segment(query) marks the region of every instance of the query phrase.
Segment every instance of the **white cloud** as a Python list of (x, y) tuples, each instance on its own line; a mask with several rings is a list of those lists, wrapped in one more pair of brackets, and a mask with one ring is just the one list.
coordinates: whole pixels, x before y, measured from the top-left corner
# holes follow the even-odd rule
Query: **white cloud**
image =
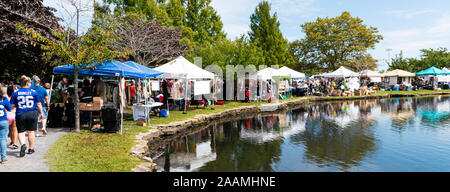
[(445, 36), (446, 38), (450, 37), (450, 14), (444, 14), (435, 22), (434, 26), (433, 26), (426, 31), (429, 33), (435, 33), (443, 35), (443, 37)]
[(397, 17), (405, 19), (410, 19), (419, 16), (437, 14), (435, 13), (439, 13), (439, 11), (431, 9), (417, 10), (397, 10), (389, 9), (389, 10), (385, 12), (388, 14), (393, 15)]
[[(432, 20), (419, 28), (420, 27), (414, 27), (407, 29), (401, 29), (384, 32), (380, 32), (384, 35), (384, 39), (377, 47), (377, 49), (372, 51), (374, 56), (379, 60), (383, 60), (387, 58), (387, 54), (385, 50), (389, 48), (393, 50), (390, 57), (393, 57), (401, 51), (403, 51), (405, 57), (419, 57), (421, 49), (437, 48), (442, 47), (450, 47), (450, 25), (450, 15), (445, 13), (436, 16), (434, 20)], [(386, 64), (382, 63), (381, 62), (380, 67), (384, 69), (387, 68)]]

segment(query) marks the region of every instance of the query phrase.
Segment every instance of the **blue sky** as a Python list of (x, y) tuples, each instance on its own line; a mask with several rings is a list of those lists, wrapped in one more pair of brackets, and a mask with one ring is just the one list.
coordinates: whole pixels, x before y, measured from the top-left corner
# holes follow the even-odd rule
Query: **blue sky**
[[(392, 49), (391, 58), (403, 50), (405, 57), (420, 57), (420, 49), (436, 48), (443, 47), (450, 48), (450, 0), (397, 0), (393, 1), (385, 0), (370, 1), (366, 0), (268, 0), (272, 5), (272, 11), (277, 13), (281, 24), (281, 29), (285, 37), (290, 41), (305, 37), (301, 30), (300, 25), (306, 22), (313, 21), (318, 17), (335, 17), (340, 15), (344, 11), (350, 12), (354, 17), (358, 17), (364, 20), (365, 25), (377, 27), (382, 35), (384, 36), (384, 40), (377, 44), (375, 49), (369, 51), (379, 62), (379, 69), (386, 69), (385, 61), (388, 57), (387, 48)], [(250, 17), (257, 5), (262, 0), (213, 0), (212, 5), (218, 12), (221, 17), (224, 24), (224, 30), (227, 34), (229, 39), (233, 39), (249, 30)], [(64, 5), (65, 0), (45, 0), (44, 4), (54, 7), (61, 11), (61, 1)], [(91, 12), (85, 12), (83, 19), (88, 21), (91, 16)], [(89, 26), (89, 22), (84, 22), (85, 29)]]

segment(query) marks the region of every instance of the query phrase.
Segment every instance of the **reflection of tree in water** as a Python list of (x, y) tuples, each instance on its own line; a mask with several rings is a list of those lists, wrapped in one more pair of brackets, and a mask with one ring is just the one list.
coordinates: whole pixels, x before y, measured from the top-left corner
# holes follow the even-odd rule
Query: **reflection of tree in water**
[[(295, 144), (303, 144), (306, 150), (305, 155), (305, 159), (312, 161), (320, 167), (337, 166), (344, 170), (345, 170), (354, 166), (358, 166), (360, 162), (372, 152), (376, 150), (376, 140), (371, 127), (374, 121), (366, 118), (367, 113), (360, 113), (360, 117), (356, 120), (353, 121), (345, 127), (339, 127), (337, 124), (325, 117), (330, 115), (341, 115), (345, 114), (343, 105), (349, 105), (350, 103), (333, 103), (314, 106), (309, 111), (316, 115), (311, 115), (306, 124), (306, 131), (291, 137), (291, 142)], [(315, 113), (315, 110), (322, 110), (320, 116)]]
[[(222, 128), (218, 129), (217, 134), (222, 134), (222, 136), (218, 136), (215, 141), (217, 153), (217, 157), (215, 161), (209, 162), (198, 171), (203, 172), (256, 172), (273, 172), (272, 165), (278, 162), (281, 154), (281, 145), (283, 142), (282, 138), (263, 143), (256, 143), (241, 140), (240, 135), (242, 129), (248, 129), (248, 120), (240, 120), (242, 121), (225, 123)], [(266, 131), (272, 129), (269, 118), (262, 118), (262, 122), (256, 118), (250, 120), (251, 129), (258, 129), (261, 131)], [(276, 122), (272, 124), (277, 127), (279, 123)], [(264, 125), (264, 130), (261, 130), (261, 125)]]

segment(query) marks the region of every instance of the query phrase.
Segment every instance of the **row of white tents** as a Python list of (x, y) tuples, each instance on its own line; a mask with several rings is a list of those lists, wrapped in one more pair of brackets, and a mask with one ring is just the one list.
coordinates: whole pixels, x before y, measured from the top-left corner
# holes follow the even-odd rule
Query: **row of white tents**
[[(215, 76), (214, 74), (190, 62), (183, 57), (178, 57), (178, 58), (166, 64), (153, 69), (164, 73), (165, 74), (159, 77), (167, 78), (190, 79), (208, 79), (213, 80)], [(341, 67), (335, 71), (312, 76), (312, 78), (316, 77), (331, 78), (354, 78), (359, 77), (363, 78), (366, 77), (370, 78), (371, 82), (382, 82), (382, 77), (389, 78), (389, 81), (396, 82), (399, 77), (406, 82), (416, 76), (416, 74), (401, 70), (397, 70), (389, 71), (383, 74), (370, 70), (364, 70), (360, 72), (355, 72), (343, 67)], [(287, 67), (283, 67), (279, 69), (269, 68), (263, 69), (250, 76), (251, 79), (270, 80), (275, 78), (273, 77), (288, 77), (292, 79), (307, 79), (305, 74), (291, 69)], [(443, 75), (436, 78), (441, 82), (450, 82), (450, 75)], [(443, 71), (450, 71), (450, 70), (444, 67)]]

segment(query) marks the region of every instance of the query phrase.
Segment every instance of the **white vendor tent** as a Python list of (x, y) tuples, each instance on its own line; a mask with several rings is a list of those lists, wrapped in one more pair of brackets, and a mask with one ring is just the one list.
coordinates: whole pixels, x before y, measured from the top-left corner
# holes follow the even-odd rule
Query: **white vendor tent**
[(405, 71), (397, 69), (398, 70), (389, 71), (384, 74), (383, 77), (387, 78), (389, 85), (403, 84), (410, 85), (411, 83), (412, 78), (416, 76), (414, 73), (412, 73)]
[(375, 82), (376, 83), (381, 82), (381, 77), (383, 76), (382, 74), (375, 71), (368, 70), (364, 70), (359, 73), (361, 77), (366, 77), (370, 78), (371, 82)]
[(281, 75), (284, 76), (290, 76), (292, 80), (293, 79), (305, 79), (306, 77), (307, 76), (303, 73), (301, 73), (297, 71), (291, 69), (287, 67), (283, 67), (278, 70)]
[(354, 77), (358, 77), (359, 75), (359, 74), (348, 69), (342, 66), (340, 68), (333, 72), (325, 75), (325, 77), (330, 78), (343, 78)]
[[(205, 70), (194, 64), (190, 62), (182, 56), (181, 56), (168, 63), (161, 66), (155, 68), (155, 70), (165, 73), (157, 77), (162, 78), (168, 78), (185, 79), (185, 84), (186, 90), (188, 86), (188, 81), (193, 80), (200, 80), (205, 79), (214, 80), (215, 74)], [(199, 90), (199, 85), (203, 85), (207, 83), (200, 81), (195, 81), (194, 90)], [(190, 99), (187, 97), (187, 93), (185, 93), (185, 99)], [(187, 102), (185, 102), (185, 114), (186, 112), (186, 108)], [(203, 86), (201, 90), (206, 90)], [(197, 88), (195, 88), (196, 86), (197, 84)]]
[(181, 56), (176, 59), (168, 63), (158, 67), (157, 67), (153, 69), (164, 73), (166, 73), (163, 75), (158, 77), (173, 78), (194, 79), (214, 79), (214, 74), (201, 68), (185, 59), (185, 58)]
[[(256, 79), (266, 80), (270, 80), (273, 79), (274, 76), (282, 76), (282, 75), (279, 70), (275, 69), (269, 67), (259, 71), (256, 74)], [(255, 78), (254, 74), (252, 77), (253, 78)]]
[[(442, 82), (446, 83), (444, 82), (450, 83), (450, 75), (439, 75), (437, 76), (437, 80), (438, 82)], [(446, 71), (450, 72), (450, 69), (444, 68), (442, 69), (445, 71)]]

